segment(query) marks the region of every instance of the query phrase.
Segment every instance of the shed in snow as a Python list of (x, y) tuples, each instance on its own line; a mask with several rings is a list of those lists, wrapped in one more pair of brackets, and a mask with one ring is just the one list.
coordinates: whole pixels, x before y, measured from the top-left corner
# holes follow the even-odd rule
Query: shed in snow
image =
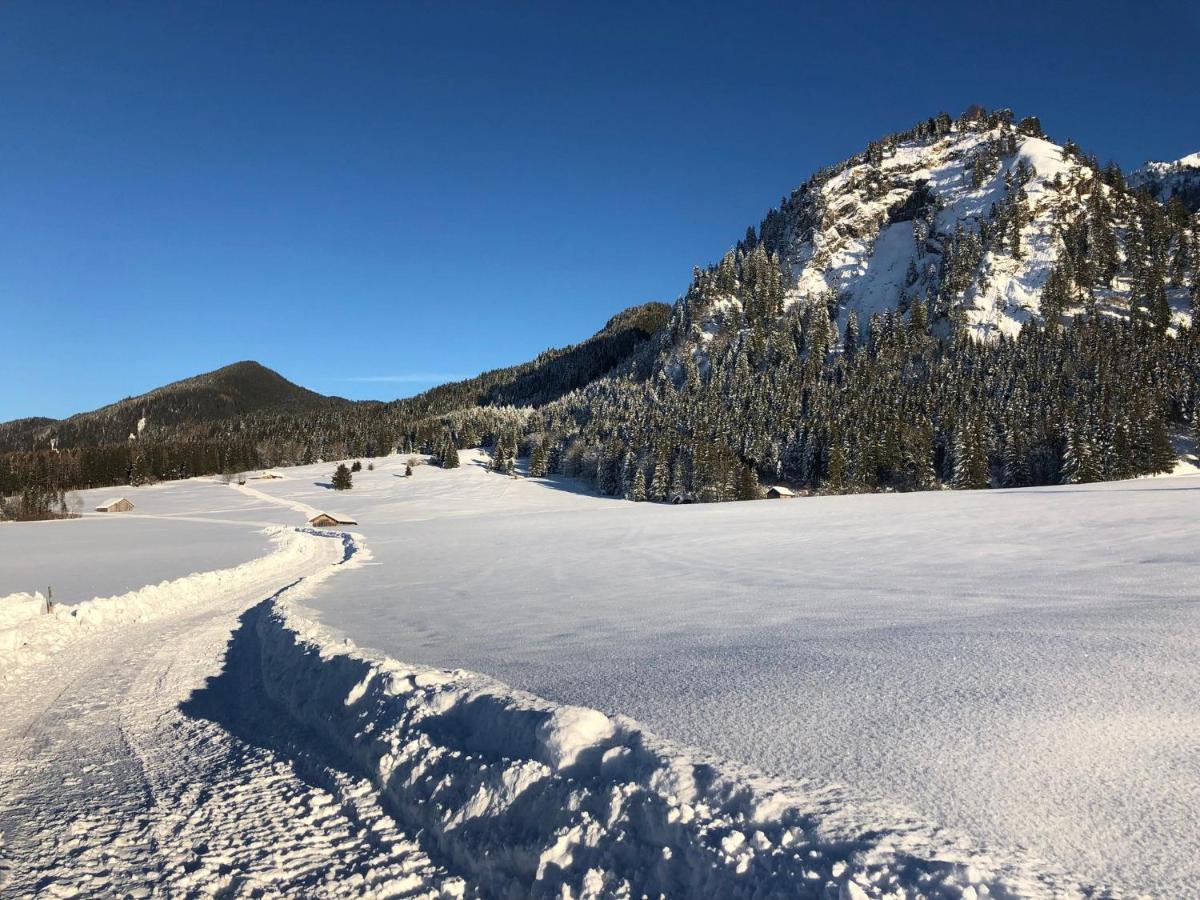
[(134, 504), (127, 499), (123, 498), (112, 498), (107, 500), (95, 508), (97, 512), (124, 512), (134, 510)]
[(789, 499), (798, 496), (795, 492), (786, 487), (776, 485), (767, 490), (766, 497), (770, 499)]
[(347, 516), (339, 514), (332, 514), (321, 512), (309, 520), (310, 525), (317, 527), (326, 527), (350, 525), (354, 525), (358, 524), (355, 520)]

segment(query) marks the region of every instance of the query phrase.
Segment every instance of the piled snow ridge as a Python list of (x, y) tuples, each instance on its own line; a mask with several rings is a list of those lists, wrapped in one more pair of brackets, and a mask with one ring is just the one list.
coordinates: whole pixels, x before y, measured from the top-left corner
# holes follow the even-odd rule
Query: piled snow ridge
[(360, 650), (282, 594), (265, 605), (254, 623), (268, 695), (376, 785), (402, 827), (424, 836), (427, 851), (491, 896), (617, 897), (668, 896), (871, 898), (1082, 896), (1086, 889), (1027, 861), (1000, 861), (956, 836), (878, 803), (849, 799), (841, 789), (769, 779), (740, 766), (678, 747), (645, 731), (637, 722), (590, 709), (555, 704), (474, 673), (413, 666)]
[(147, 586), (117, 596), (93, 599), (73, 605), (49, 605), (41, 594), (13, 594), (0, 598), (0, 680), (9, 680), (35, 661), (49, 657), (75, 641), (100, 630), (158, 619), (204, 602), (233, 596), (249, 588), (281, 583), (295, 578), (296, 571), (308, 569), (318, 556), (328, 552), (326, 543), (317, 532), (275, 527), (266, 529), (276, 547), (270, 554), (227, 569), (197, 573)]

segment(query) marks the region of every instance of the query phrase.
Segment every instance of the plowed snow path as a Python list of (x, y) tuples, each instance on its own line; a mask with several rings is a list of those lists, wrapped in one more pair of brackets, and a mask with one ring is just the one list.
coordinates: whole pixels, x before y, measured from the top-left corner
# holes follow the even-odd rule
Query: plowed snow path
[[(372, 787), (323, 762), (290, 722), (275, 713), (263, 695), (253, 660), (227, 657), (230, 638), (240, 621), (256, 614), (256, 604), (288, 586), (267, 583), (263, 580), (178, 616), (94, 634), (0, 689), (0, 894), (7, 896), (190, 896), (194, 895), (441, 896), (444, 878), (416, 844), (400, 833), (380, 808)], [(296, 571), (297, 580), (337, 563), (342, 553), (339, 540), (314, 537), (325, 549), (313, 556), (310, 571)]]

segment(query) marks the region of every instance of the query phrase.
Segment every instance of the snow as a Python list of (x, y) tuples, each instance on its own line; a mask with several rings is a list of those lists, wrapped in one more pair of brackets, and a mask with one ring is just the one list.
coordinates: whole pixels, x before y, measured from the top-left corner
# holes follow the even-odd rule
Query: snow
[(1200, 151), (1183, 157), (1173, 162), (1148, 162), (1142, 168), (1128, 173), (1128, 183), (1134, 187), (1148, 187), (1160, 202), (1166, 203), (1173, 194), (1190, 192), (1194, 195), (1200, 183)]
[[(354, 484), (355, 505), (377, 564), (347, 573), (312, 605), (323, 620), (357, 642), (408, 663), (475, 670), (553, 701), (630, 716), (656, 734), (789, 779), (844, 785), (856, 796), (881, 797), (998, 847), (1024, 846), (1090, 880), (1130, 891), (1178, 892), (1200, 877), (1200, 865), (1187, 845), (1200, 799), (1200, 759), (1193, 751), (1200, 720), (1195, 704), (1200, 661), (1191, 541), (1197, 478), (1161, 479), (1066, 488), (821, 498), (772, 503), (679, 507), (638, 505), (572, 493), (570, 485), (498, 478), (464, 456), (465, 468), (449, 472), (422, 466), (412, 480), (393, 479), (388, 461)], [(318, 497), (310, 477), (286, 482), (292, 497)]]
[(1159, 176), (1176, 172), (1181, 169), (1200, 168), (1200, 152), (1194, 152), (1172, 162), (1150, 161), (1143, 167), (1145, 171)]
[[(995, 860), (959, 836), (918, 821), (887, 805), (852, 801), (837, 789), (770, 779), (739, 766), (661, 740), (630, 719), (552, 703), (474, 673), (412, 666), (361, 649), (311, 618), (296, 596), (279, 602), (257, 623), (266, 693), (370, 777), (402, 821), (437, 848), (430, 852), (490, 894), (576, 897), (661, 896), (782, 897), (874, 894), (962, 897), (978, 887), (996, 896), (1046, 896), (1047, 867), (1038, 872), (1012, 859)], [(1076, 883), (1057, 875), (1055, 886), (1075, 890)]]
[[(170, 520), (138, 517), (135, 512), (116, 515), (102, 514), (75, 519), (0, 526), (0, 606), (5, 594), (52, 590), (55, 602), (72, 603), (129, 591), (142, 586), (213, 568), (226, 568), (260, 556), (268, 547), (260, 525)], [(163, 540), (163, 528), (171, 528), (171, 538)]]
[(852, 267), (860, 268), (848, 301), (840, 313), (838, 326), (844, 330), (850, 310), (856, 311), (864, 331), (872, 315), (889, 307), (893, 308), (903, 289), (909, 264), (913, 257), (914, 240), (912, 222), (900, 222), (882, 228), (868, 257), (857, 256), (843, 264), (843, 272), (848, 273)]
[[(56, 600), (50, 607), (41, 593), (18, 593), (0, 598), (0, 680), (9, 680), (36, 661), (58, 654), (66, 647), (98, 632), (162, 617), (202, 602), (212, 595), (237, 591), (243, 584), (269, 578), (282, 581), (312, 553), (312, 537), (289, 529), (274, 529), (271, 534), (276, 547), (274, 552), (228, 569), (195, 573), (173, 580), (147, 585), (116, 596), (94, 598), (73, 605)], [(106, 532), (92, 535), (95, 547), (103, 537), (112, 535)]]
[[(593, 497), (565, 479), (507, 479), (484, 471), (481, 454), (464, 452), (460, 470), (423, 466), (401, 479), (406, 457), (379, 458), (340, 499), (362, 523), (350, 534), (305, 529), (334, 464), (293, 469), (250, 488), (195, 481), (143, 489), (132, 499), (161, 525), (143, 546), (170, 555), (193, 524), (274, 522), (273, 552), (221, 572), (197, 575), (16, 624), (18, 633), (53, 635), (10, 649), (0, 703), (10, 714), (0, 725), (0, 890), (121, 893), (153, 876), (158, 893), (614, 896), (1053, 896), (1193, 893), (1200, 873), (1192, 842), (1199, 799), (1200, 673), (1193, 543), (1196, 475), (1064, 488), (795, 499), (791, 502), (669, 507)], [(13, 535), (103, 524), (90, 521), (6, 526)]]
[(16, 897), (462, 897), (464, 885), (432, 862), (414, 839), (396, 827), (369, 781), (339, 770), (267, 699), (243, 649), (250, 609), (263, 597), (327, 577), (343, 554), (342, 539), (291, 532), (290, 545), (307, 551), (280, 567), (262, 563), (241, 570), (238, 577), (196, 592), (190, 604), (138, 622), (118, 621), (71, 644), (69, 656), (53, 657), (0, 688), (0, 884), (0, 895)]
[[(1024, 324), (1039, 314), (1041, 292), (1062, 251), (1062, 226), (1085, 212), (1085, 200), (1070, 186), (1090, 180), (1092, 172), (1048, 139), (1017, 135), (1017, 153), (1001, 159), (996, 171), (975, 189), (972, 177), (972, 160), (985, 142), (999, 137), (999, 130), (958, 129), (938, 141), (901, 143), (882, 163), (877, 174), (866, 161), (851, 165), (818, 187), (821, 208), (826, 211), (814, 235), (788, 248), (788, 259), (797, 282), (786, 298), (786, 305), (808, 302), (832, 292), (841, 302), (837, 323), (844, 331), (850, 310), (855, 310), (864, 329), (872, 315), (902, 307), (907, 299), (932, 296), (935, 288), (926, 271), (939, 263), (938, 245), (944, 246), (958, 224), (971, 232), (1005, 196), (1005, 177), (1023, 163), (1034, 173), (1024, 186), (1030, 218), (1022, 233), (1022, 257), (1015, 260), (1007, 249), (985, 253), (976, 283), (960, 299), (968, 329), (979, 339), (1016, 334)], [(905, 201), (923, 183), (941, 205), (928, 246), (914, 239), (913, 222), (889, 222), (892, 207)], [(1185, 180), (1196, 175), (1189, 161), (1200, 157), (1198, 153), (1175, 164), (1149, 164), (1144, 171), (1130, 174), (1132, 184), (1168, 177)], [(1099, 299), (1109, 315), (1128, 315), (1130, 291), (1127, 285), (1117, 287)], [(1171, 298), (1177, 325), (1190, 321), (1185, 290)], [(701, 311), (700, 332), (704, 334), (720, 325), (719, 314)], [(872, 198), (864, 185), (881, 173), (884, 192)], [(907, 284), (910, 263), (916, 268), (917, 280)], [(1170, 192), (1165, 186), (1159, 197), (1165, 201)]]

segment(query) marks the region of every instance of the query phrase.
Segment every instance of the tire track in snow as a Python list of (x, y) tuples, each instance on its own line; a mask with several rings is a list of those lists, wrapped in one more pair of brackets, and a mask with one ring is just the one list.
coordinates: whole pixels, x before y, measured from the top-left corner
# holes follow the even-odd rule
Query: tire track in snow
[(255, 721), (257, 732), (232, 733), (218, 717), (201, 717), (187, 703), (223, 677), (221, 670), (238, 614), (265, 596), (275, 597), (308, 578), (322, 580), (345, 558), (347, 541), (313, 533), (308, 539), (318, 548), (287, 586), (275, 591), (269, 569), (234, 592), (215, 595), (152, 622), (127, 623), (76, 637), (65, 652), (37, 662), (0, 691), (9, 727), (0, 726), (0, 892), (3, 896), (134, 897), (303, 895), (317, 897), (461, 896), (465, 886), (432, 864), (418, 844), (401, 833), (382, 809), (372, 786), (293, 748), (283, 754), (263, 737), (289, 738), (260, 690), (237, 674), (236, 690), (221, 699), (244, 721)]

